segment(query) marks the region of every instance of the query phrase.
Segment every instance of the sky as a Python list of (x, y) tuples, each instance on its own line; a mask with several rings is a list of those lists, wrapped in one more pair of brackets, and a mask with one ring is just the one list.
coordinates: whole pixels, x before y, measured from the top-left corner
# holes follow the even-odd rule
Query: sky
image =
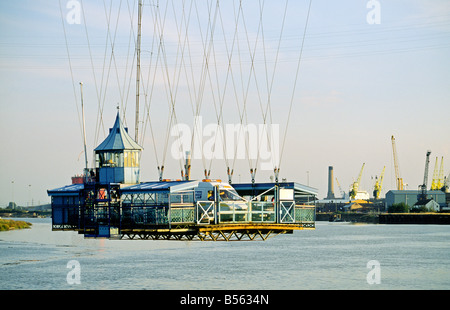
[[(202, 116), (203, 148), (210, 140), (206, 131), (219, 121), (220, 126), (242, 124), (259, 126), (264, 123), (278, 129), (272, 154), (279, 153), (275, 165), (280, 168), (280, 178), (317, 188), (321, 199), (327, 195), (328, 166), (334, 166), (334, 175), (346, 193), (365, 163), (360, 188), (372, 194), (375, 179), (386, 166), (382, 195), (395, 187), (395, 180), (391, 136), (395, 137), (401, 176), (409, 189), (416, 189), (423, 182), (426, 152), (431, 149), (429, 185), (433, 174), (436, 157), (444, 159), (444, 175), (449, 176), (450, 169), (450, 4), (447, 0), (335, 1), (316, 0), (308, 1), (245, 1), (241, 8), (238, 1), (217, 1), (144, 1), (143, 9), (141, 62), (142, 80), (139, 142), (144, 147), (141, 163), (141, 181), (158, 180), (158, 166), (165, 165), (165, 178), (179, 179), (182, 163), (174, 157), (172, 150), (178, 140), (169, 133), (178, 123), (193, 129), (195, 116)], [(81, 97), (84, 104), (89, 167), (93, 165), (93, 149), (101, 143), (114, 123), (117, 106), (130, 133), (134, 138), (136, 89), (135, 82), (136, 0), (114, 1), (19, 0), (0, 2), (0, 141), (2, 147), (0, 166), (0, 208), (13, 201), (22, 206), (49, 203), (48, 190), (70, 184), (72, 175), (83, 173), (84, 162), (81, 108)], [(234, 168), (233, 182), (251, 182), (250, 168), (257, 167), (256, 182), (268, 182), (273, 171), (262, 168), (260, 161), (225, 156), (216, 160), (193, 159), (192, 178), (202, 179), (204, 169), (211, 169), (211, 177), (227, 180), (226, 167)], [(170, 124), (170, 109), (174, 105), (176, 113)], [(79, 82), (83, 82), (83, 98), (81, 92)], [(339, 196), (339, 187), (335, 183), (335, 192)], [(259, 130), (260, 137), (267, 137)]]

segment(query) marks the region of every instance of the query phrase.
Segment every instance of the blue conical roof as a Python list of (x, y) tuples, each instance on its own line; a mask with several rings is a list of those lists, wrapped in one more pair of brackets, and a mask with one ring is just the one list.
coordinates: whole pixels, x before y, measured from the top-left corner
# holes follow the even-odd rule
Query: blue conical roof
[(118, 112), (114, 126), (111, 129), (109, 135), (94, 151), (107, 151), (130, 150), (142, 150), (143, 148), (134, 141), (130, 136), (127, 131), (124, 127), (120, 119), (119, 112)]

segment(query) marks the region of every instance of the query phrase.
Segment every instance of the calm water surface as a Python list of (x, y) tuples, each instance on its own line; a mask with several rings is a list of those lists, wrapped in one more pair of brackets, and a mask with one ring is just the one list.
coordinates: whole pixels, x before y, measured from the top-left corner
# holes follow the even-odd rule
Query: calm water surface
[[(0, 290), (32, 289), (179, 289), (183, 290), (198, 289), (250, 289), (254, 290), (349, 289), (450, 289), (450, 225), (382, 225), (317, 222), (315, 231), (298, 231), (291, 235), (276, 236), (266, 241), (246, 242), (198, 242), (126, 240), (122, 241), (86, 239), (74, 232), (51, 232), (51, 219), (26, 219), (34, 224), (32, 229), (0, 233)], [(67, 281), (67, 263), (72, 260), (78, 261), (81, 269), (81, 283), (70, 285)], [(370, 270), (366, 264), (374, 259), (380, 263), (380, 284), (368, 284), (367, 275)]]

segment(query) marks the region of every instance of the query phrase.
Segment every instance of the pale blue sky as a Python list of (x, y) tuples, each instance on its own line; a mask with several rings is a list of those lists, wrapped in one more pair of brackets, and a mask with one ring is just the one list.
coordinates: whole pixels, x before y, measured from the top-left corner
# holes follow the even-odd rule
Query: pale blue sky
[[(429, 180), (430, 184), (436, 156), (444, 158), (445, 176), (450, 173), (450, 56), (450, 3), (446, 0), (381, 0), (381, 24), (369, 25), (366, 20), (366, 0), (325, 1), (313, 0), (301, 67), (281, 169), (281, 177), (318, 188), (320, 199), (326, 195), (328, 165), (334, 166), (334, 173), (345, 191), (357, 176), (362, 165), (366, 162), (361, 188), (372, 194), (373, 179), (386, 165), (386, 172), (383, 193), (394, 187), (391, 135), (396, 137), (402, 177), (412, 190), (422, 183), (426, 150), (432, 149)], [(97, 91), (106, 91), (103, 118), (105, 130), (113, 125), (117, 103), (126, 102), (126, 120), (130, 133), (134, 133), (134, 77), (131, 71), (132, 57), (127, 60), (130, 35), (129, 9), (135, 2), (123, 0), (114, 54), (117, 67), (112, 65), (107, 88), (105, 79), (101, 80), (105, 49), (107, 53), (106, 64), (110, 62), (111, 42), (106, 40), (106, 24), (104, 1), (86, 1), (80, 25), (65, 24), (76, 86), (75, 98), (71, 79), (59, 4), (62, 3), (63, 18), (69, 11), (66, 0), (26, 1), (0, 1), (0, 122), (2, 151), (0, 169), (0, 208), (13, 199), (21, 205), (49, 202), (46, 190), (70, 184), (70, 176), (82, 172), (84, 161), (79, 114), (79, 81), (84, 83), (89, 160), (91, 165), (92, 150), (104, 137), (103, 127), (96, 136), (98, 102)], [(284, 133), (300, 43), (309, 1), (290, 0), (272, 95), (273, 123), (278, 123)], [(273, 68), (285, 1), (266, 0), (264, 4), (264, 40), (269, 73)], [(167, 82), (158, 74), (152, 98), (151, 114), (158, 153), (158, 162), (162, 160), (167, 117)], [(176, 53), (169, 49), (178, 39), (175, 25), (180, 25), (180, 6), (184, 1), (170, 1), (166, 17), (165, 34), (168, 62), (173, 65)], [(157, 180), (157, 163), (150, 132), (147, 128), (143, 144), (142, 181)], [(177, 117), (188, 124), (192, 118), (187, 81), (183, 70), (177, 97)], [(203, 50), (199, 31), (197, 13), (191, 10), (190, 49), (194, 66), (202, 67), (198, 57)], [(146, 6), (144, 16), (143, 69), (147, 77), (152, 48), (150, 7)], [(221, 3), (221, 15), (225, 28), (228, 48), (234, 33), (232, 0)], [(226, 73), (226, 58), (221, 25), (217, 23), (214, 49), (219, 69)], [(253, 1), (255, 9), (245, 8), (244, 13), (250, 41), (254, 41), (259, 14), (257, 1)], [(231, 87), (228, 83), (225, 122), (240, 123)], [(255, 69), (260, 75), (261, 92), (266, 96), (262, 42), (260, 38)], [(246, 160), (236, 163), (234, 181), (250, 181), (249, 165)], [(215, 123), (215, 114), (207, 87), (201, 115)], [(167, 178), (179, 178), (179, 163), (168, 156), (165, 165)], [(226, 180), (226, 165), (222, 162), (213, 162), (212, 176)], [(248, 47), (244, 32), (239, 32), (240, 45), (244, 66), (248, 66)], [(111, 12), (111, 34), (115, 31), (119, 1), (114, 1)], [(93, 77), (85, 30), (87, 24), (97, 83), (97, 88)], [(203, 164), (199, 161), (194, 163), (193, 177), (202, 178)], [(263, 122), (258, 104), (250, 121), (257, 124)], [(201, 1), (197, 7), (199, 16), (206, 16), (207, 9), (203, 4), (212, 1)], [(257, 181), (268, 181), (270, 173), (261, 171), (257, 176)], [(248, 101), (256, 100), (255, 88), (252, 83)], [(161, 13), (167, 2), (160, 0)], [(186, 9), (193, 2), (185, 0)], [(132, 76), (129, 91), (127, 79)]]

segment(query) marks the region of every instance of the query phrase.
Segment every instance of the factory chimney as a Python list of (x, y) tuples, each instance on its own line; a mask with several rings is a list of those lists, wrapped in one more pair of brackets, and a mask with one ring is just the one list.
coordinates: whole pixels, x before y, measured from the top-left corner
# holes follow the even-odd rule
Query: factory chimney
[(331, 166), (329, 166), (328, 179), (328, 190), (327, 199), (334, 199), (335, 197), (334, 193), (333, 176), (333, 167)]
[(182, 171), (182, 175), (186, 181), (190, 181), (191, 162), (191, 153), (192, 152), (188, 151), (187, 150), (186, 154), (185, 173), (184, 171), (184, 175)]

